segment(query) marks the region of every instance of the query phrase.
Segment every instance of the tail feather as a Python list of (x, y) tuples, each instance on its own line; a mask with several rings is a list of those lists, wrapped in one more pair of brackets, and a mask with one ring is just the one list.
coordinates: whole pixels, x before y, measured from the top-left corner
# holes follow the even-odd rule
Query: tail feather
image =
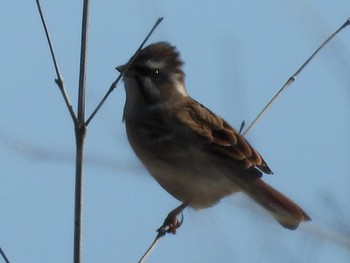
[(244, 192), (264, 208), (284, 227), (293, 230), (297, 228), (300, 222), (305, 221), (310, 221), (311, 219), (307, 213), (295, 203), (287, 197), (269, 185), (264, 182), (260, 179), (256, 179), (252, 182), (251, 180), (247, 185), (243, 187)]

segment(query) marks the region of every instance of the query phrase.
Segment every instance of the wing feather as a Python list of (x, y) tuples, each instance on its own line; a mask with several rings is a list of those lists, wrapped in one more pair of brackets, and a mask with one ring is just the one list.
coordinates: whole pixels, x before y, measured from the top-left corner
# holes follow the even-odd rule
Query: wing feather
[(225, 121), (221, 118), (199, 103), (194, 100), (189, 98), (181, 109), (176, 111), (177, 112), (176, 119), (187, 126), (195, 133), (202, 143), (208, 146), (209, 150), (219, 154), (229, 159), (233, 165), (237, 166), (244, 170), (249, 171), (249, 174), (254, 174), (260, 177), (262, 172), (269, 174), (272, 174), (272, 172), (259, 153), (250, 145), (248, 141)]

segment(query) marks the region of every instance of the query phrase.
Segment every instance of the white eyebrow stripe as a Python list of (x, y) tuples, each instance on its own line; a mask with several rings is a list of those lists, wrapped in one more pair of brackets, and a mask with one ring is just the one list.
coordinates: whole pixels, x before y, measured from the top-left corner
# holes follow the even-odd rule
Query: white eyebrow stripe
[(165, 65), (163, 61), (158, 62), (154, 61), (149, 60), (151, 61), (146, 61), (146, 66), (152, 69), (160, 69), (164, 68)]

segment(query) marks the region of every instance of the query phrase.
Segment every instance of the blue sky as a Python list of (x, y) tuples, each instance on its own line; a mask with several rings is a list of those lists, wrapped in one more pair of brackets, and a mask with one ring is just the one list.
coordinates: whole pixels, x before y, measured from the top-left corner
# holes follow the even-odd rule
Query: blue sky
[[(200, 211), (186, 210), (184, 224), (175, 236), (166, 236), (150, 256), (148, 262), (331, 262), (350, 262), (350, 175), (350, 74), (350, 26), (333, 40), (300, 75), (296, 81), (267, 112), (247, 137), (263, 156), (275, 174), (264, 177), (266, 181), (290, 197), (303, 207), (314, 220), (295, 231), (284, 230), (260, 208), (242, 194), (223, 199), (216, 207)], [(148, 42), (168, 41), (177, 46), (185, 63), (187, 90), (196, 99), (237, 127), (244, 120), (249, 123), (273, 95), (327, 36), (339, 27), (350, 15), (350, 1), (201, 1), (104, 1), (91, 2), (90, 37), (88, 67), (87, 116), (91, 113), (116, 77), (115, 66), (126, 62), (139, 45), (157, 18), (163, 16), (164, 20)], [(73, 125), (60, 93), (54, 82), (55, 74), (34, 1), (3, 1), (0, 5), (1, 58), (0, 137), (0, 245), (12, 262), (71, 262), (73, 257), (74, 162), (75, 146)], [(179, 202), (162, 189), (142, 167), (128, 145), (121, 119), (125, 97), (123, 86), (121, 82), (89, 126), (87, 135), (84, 186), (83, 229), (83, 262), (136, 262), (152, 242), (157, 228), (166, 216)], [(43, 7), (67, 90), (76, 109), (79, 62), (81, 11), (81, 1), (42, 1)]]

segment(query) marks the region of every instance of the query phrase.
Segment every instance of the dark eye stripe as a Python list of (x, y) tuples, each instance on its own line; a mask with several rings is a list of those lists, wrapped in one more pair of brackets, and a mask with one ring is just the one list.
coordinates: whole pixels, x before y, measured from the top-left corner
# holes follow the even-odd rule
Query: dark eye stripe
[(139, 66), (135, 66), (136, 71), (141, 75), (146, 77), (150, 77), (153, 78), (159, 75), (159, 70), (157, 69), (152, 69), (144, 67)]
[(146, 89), (142, 80), (139, 76), (136, 76), (135, 79), (138, 84), (139, 89), (140, 87), (140, 92), (141, 92), (143, 97), (148, 104), (152, 104), (155, 103), (154, 99), (152, 98)]

